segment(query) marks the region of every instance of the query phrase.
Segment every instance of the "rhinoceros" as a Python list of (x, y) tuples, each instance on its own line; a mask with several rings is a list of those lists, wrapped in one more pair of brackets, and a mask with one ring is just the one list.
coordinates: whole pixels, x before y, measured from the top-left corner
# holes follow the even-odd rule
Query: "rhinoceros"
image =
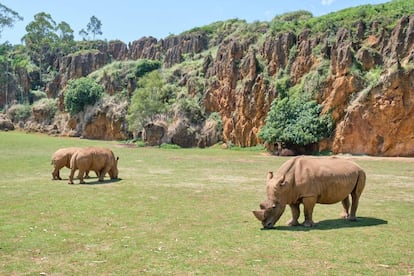
[(70, 166), (71, 170), (69, 178), (69, 184), (73, 184), (73, 177), (76, 170), (79, 170), (79, 175), (80, 185), (85, 183), (83, 178), (84, 172), (92, 170), (96, 172), (97, 175), (100, 182), (104, 181), (104, 178), (107, 172), (111, 179), (118, 179), (118, 169), (117, 165), (119, 157), (116, 158), (111, 150), (107, 148), (93, 147), (87, 148), (82, 148), (76, 151), (72, 156), (70, 162)]
[[(366, 175), (362, 168), (351, 161), (336, 157), (314, 158), (301, 156), (293, 158), (287, 161), (279, 168), (275, 174), (269, 172), (267, 176), (267, 200), (260, 204), (260, 210), (253, 212), (254, 216), (261, 222), (264, 228), (268, 229), (273, 228), (283, 213), (287, 204), (291, 207), (292, 219), (287, 223), (292, 226), (299, 225), (300, 210), (299, 205), (303, 203), (305, 220), (303, 224), (306, 228), (315, 225), (312, 216), (314, 207), (316, 203), (325, 204), (333, 204), (341, 201), (343, 206), (342, 217), (352, 221), (356, 221), (356, 213), (360, 197), (365, 185)], [(350, 212), (349, 211), (350, 204), (349, 195), (351, 195), (352, 201)]]
[[(53, 153), (51, 160), (51, 164), (55, 167), (52, 173), (52, 179), (55, 180), (61, 180), (60, 173), (60, 169), (64, 168), (62, 167), (68, 167), (66, 168), (70, 169), (70, 161), (72, 156), (76, 151), (80, 149), (79, 147), (70, 147), (66, 148), (63, 148), (59, 149)], [(88, 171), (84, 172), (86, 173), (85, 177), (89, 176), (88, 175)]]

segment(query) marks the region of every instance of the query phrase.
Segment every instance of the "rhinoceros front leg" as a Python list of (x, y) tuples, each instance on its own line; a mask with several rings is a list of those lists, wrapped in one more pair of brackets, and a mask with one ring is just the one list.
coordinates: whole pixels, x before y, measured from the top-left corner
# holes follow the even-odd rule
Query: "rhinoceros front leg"
[(311, 227), (315, 225), (312, 218), (313, 213), (313, 209), (316, 203), (316, 199), (312, 197), (308, 197), (303, 199), (304, 211), (305, 220), (303, 224), (306, 227)]
[(289, 226), (297, 226), (301, 224), (298, 221), (300, 215), (300, 211), (299, 204), (290, 204), (289, 207), (290, 205), (292, 216), (292, 218), (288, 223)]
[(59, 169), (56, 167), (55, 167), (53, 172), (52, 173), (52, 180), (61, 180), (60, 173), (59, 174)]

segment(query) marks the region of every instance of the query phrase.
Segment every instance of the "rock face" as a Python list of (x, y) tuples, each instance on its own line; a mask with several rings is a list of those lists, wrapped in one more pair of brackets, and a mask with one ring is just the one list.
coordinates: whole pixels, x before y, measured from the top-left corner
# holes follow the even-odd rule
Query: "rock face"
[(150, 146), (158, 146), (165, 142), (166, 142), (167, 132), (167, 126), (163, 123), (161, 122), (157, 122), (159, 123), (149, 123), (145, 125), (143, 129), (142, 138), (145, 143)]
[(220, 135), (217, 131), (217, 122), (210, 119), (200, 126), (191, 125), (188, 121), (182, 118), (178, 118), (173, 124), (168, 125), (166, 121), (158, 120), (153, 123), (149, 123), (144, 126), (142, 136), (143, 141), (148, 145), (153, 146), (158, 146), (164, 143), (172, 143), (184, 148), (188, 148), (197, 146), (202, 148), (211, 146), (217, 143), (220, 139)]
[[(323, 107), (323, 112), (331, 112), (337, 127), (331, 138), (320, 144), (320, 149), (327, 149), (337, 153), (347, 153), (392, 156), (414, 156), (414, 88), (412, 84), (414, 77), (414, 15), (402, 17), (392, 30), (382, 28), (378, 22), (367, 23), (360, 21), (355, 22), (353, 28), (337, 30), (335, 40), (328, 32), (315, 34), (305, 28), (301, 33), (283, 32), (272, 34), (263, 29), (250, 36), (231, 36), (231, 23), (223, 27), (227, 32), (213, 37), (206, 31), (200, 30), (158, 40), (152, 37), (144, 37), (128, 44), (116, 40), (101, 45), (94, 50), (66, 56), (55, 62), (59, 74), (45, 86), (49, 97), (60, 97), (60, 110), (64, 111), (62, 91), (68, 80), (86, 75), (114, 60), (145, 59), (163, 60), (165, 69), (202, 54), (204, 59), (198, 70), (204, 79), (202, 95), (205, 109), (208, 113), (218, 112), (222, 120), (222, 133), (215, 134), (205, 121), (196, 126), (178, 118), (174, 118), (173, 126), (146, 125), (144, 131), (148, 144), (159, 144), (165, 141), (176, 143), (182, 146), (207, 146), (217, 142), (218, 137), (227, 143), (242, 146), (252, 146), (262, 142), (256, 135), (264, 124), (272, 102), (281, 92), (275, 82), (280, 78), (289, 78), (289, 86), (302, 85)], [(102, 107), (88, 117), (69, 120), (62, 133), (97, 139), (124, 139), (130, 135), (125, 124), (125, 117), (108, 117), (109, 110)], [(18, 81), (25, 91), (30, 91), (30, 81), (37, 77), (20, 71)], [(183, 73), (180, 84), (192, 97), (197, 91), (188, 80), (192, 77)], [(115, 94), (120, 89), (107, 78), (105, 86), (108, 93)], [(131, 95), (136, 86), (136, 80), (130, 79), (127, 90)], [(315, 85), (308, 80), (311, 73), (314, 77)], [(16, 95), (10, 95), (11, 99), (17, 99)], [(56, 125), (57, 130), (63, 126)]]
[[(368, 41), (374, 46), (371, 50), (360, 48), (355, 57), (361, 62), (363, 67), (369, 69), (384, 64), (388, 66), (375, 86), (363, 87), (361, 82), (357, 77), (349, 76), (346, 71), (349, 66), (344, 68), (341, 64), (347, 64), (347, 60), (354, 58), (350, 50), (346, 50), (346, 46), (337, 46), (345, 50), (340, 56), (345, 57), (341, 62), (333, 64), (337, 76), (331, 80), (333, 90), (325, 92), (326, 96), (323, 100), (325, 110), (333, 109), (334, 118), (338, 122), (335, 134), (332, 140), (332, 152), (337, 153), (347, 153), (386, 156), (414, 156), (414, 127), (412, 123), (414, 116), (414, 89), (412, 82), (414, 75), (414, 69), (411, 65), (414, 57), (414, 15), (409, 17), (403, 17), (392, 31), (389, 39), (369, 37)], [(383, 32), (381, 36), (387, 36)]]
[(0, 130), (6, 131), (10, 130), (14, 130), (14, 126), (12, 122), (6, 115), (2, 114), (0, 114)]
[(414, 89), (412, 82), (414, 75), (414, 70), (406, 72), (400, 71), (393, 72), (386, 76), (381, 84), (376, 87), (372, 88), (365, 101), (349, 106), (346, 114), (344, 118), (338, 125), (332, 147), (333, 153), (341, 153), (350, 152), (356, 154), (364, 154), (384, 156), (414, 156), (414, 126), (413, 122), (414, 112)]

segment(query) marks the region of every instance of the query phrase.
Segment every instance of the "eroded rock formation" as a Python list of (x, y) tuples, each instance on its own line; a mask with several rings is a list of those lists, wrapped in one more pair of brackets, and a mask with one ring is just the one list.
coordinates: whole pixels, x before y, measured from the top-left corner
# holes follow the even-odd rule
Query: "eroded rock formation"
[[(385, 29), (376, 22), (367, 23), (362, 21), (355, 22), (354, 29), (338, 29), (335, 40), (327, 33), (313, 33), (305, 28), (299, 35), (292, 32), (281, 32), (271, 35), (265, 30), (252, 36), (231, 36), (219, 35), (213, 38), (201, 30), (159, 40), (152, 37), (145, 37), (128, 44), (118, 41), (109, 42), (106, 46), (102, 45), (95, 51), (70, 55), (58, 60), (59, 75), (45, 86), (49, 97), (57, 97), (69, 79), (85, 76), (112, 61), (144, 58), (162, 60), (166, 69), (186, 59), (204, 55), (199, 71), (205, 79), (203, 95), (204, 107), (208, 113), (217, 112), (221, 115), (223, 128), (220, 138), (227, 142), (241, 146), (253, 146), (261, 142), (256, 135), (264, 123), (272, 102), (279, 92), (274, 84), (278, 77), (289, 77), (291, 86), (299, 84), (311, 73), (319, 77), (317, 85), (311, 86), (313, 97), (323, 105), (323, 112), (331, 112), (337, 126), (330, 140), (321, 143), (321, 148), (330, 149), (334, 152), (391, 156), (414, 156), (414, 86), (414, 15), (402, 17), (392, 30)], [(64, 128), (85, 137), (100, 139), (123, 139), (129, 136), (124, 117), (115, 119), (106, 115), (110, 110), (102, 109), (86, 119), (71, 121)], [(218, 135), (206, 135), (191, 132), (194, 127), (180, 121), (174, 130), (168, 130), (168, 140), (187, 146), (204, 146), (216, 142)], [(190, 96), (196, 94), (196, 90), (185, 73), (180, 73), (181, 85), (187, 89)], [(27, 90), (30, 86), (30, 80), (37, 77), (19, 71), (20, 86)], [(105, 86), (110, 94), (117, 93), (118, 87), (108, 78)], [(369, 81), (357, 70), (378, 73), (376, 79)], [(128, 90), (130, 95), (135, 88), (135, 81), (131, 80)], [(206, 122), (199, 122), (198, 131), (207, 126)], [(213, 55), (210, 49), (214, 47), (218, 50)], [(56, 125), (54, 129), (63, 127)]]

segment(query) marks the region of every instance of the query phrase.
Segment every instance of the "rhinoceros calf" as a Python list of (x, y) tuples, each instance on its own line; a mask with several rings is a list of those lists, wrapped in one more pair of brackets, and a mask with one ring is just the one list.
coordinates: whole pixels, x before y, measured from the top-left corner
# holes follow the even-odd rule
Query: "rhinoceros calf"
[(118, 171), (117, 164), (119, 158), (116, 158), (111, 150), (107, 148), (90, 147), (88, 148), (82, 148), (76, 151), (72, 156), (70, 162), (70, 166), (71, 170), (69, 178), (69, 184), (73, 184), (73, 177), (76, 170), (79, 170), (79, 179), (81, 184), (85, 183), (83, 177), (84, 173), (91, 170), (95, 171), (98, 177), (99, 181), (103, 182), (105, 174), (108, 173), (111, 179), (118, 179)]
[[(312, 216), (314, 207), (316, 203), (325, 204), (333, 204), (341, 201), (343, 206), (342, 217), (352, 221), (356, 221), (356, 213), (360, 196), (364, 188), (366, 179), (365, 173), (358, 165), (351, 161), (334, 157), (324, 158), (296, 157), (284, 163), (275, 174), (269, 172), (267, 178), (267, 200), (259, 205), (261, 210), (252, 211), (256, 218), (261, 221), (264, 228), (273, 228), (283, 213), (287, 204), (291, 207), (292, 218), (288, 224), (294, 226), (299, 225), (300, 210), (299, 205), (303, 203), (305, 219), (303, 225), (309, 227), (314, 225)], [(349, 213), (350, 202), (349, 195), (352, 197), (352, 205)]]
[[(59, 149), (53, 154), (51, 159), (51, 163), (54, 167), (54, 169), (52, 173), (52, 179), (55, 180), (61, 180), (60, 174), (60, 170), (64, 167), (66, 167), (70, 170), (70, 161), (72, 156), (76, 151), (80, 149), (79, 147), (70, 147), (66, 148), (63, 148)], [(86, 178), (88, 175), (88, 170), (86, 173)]]

